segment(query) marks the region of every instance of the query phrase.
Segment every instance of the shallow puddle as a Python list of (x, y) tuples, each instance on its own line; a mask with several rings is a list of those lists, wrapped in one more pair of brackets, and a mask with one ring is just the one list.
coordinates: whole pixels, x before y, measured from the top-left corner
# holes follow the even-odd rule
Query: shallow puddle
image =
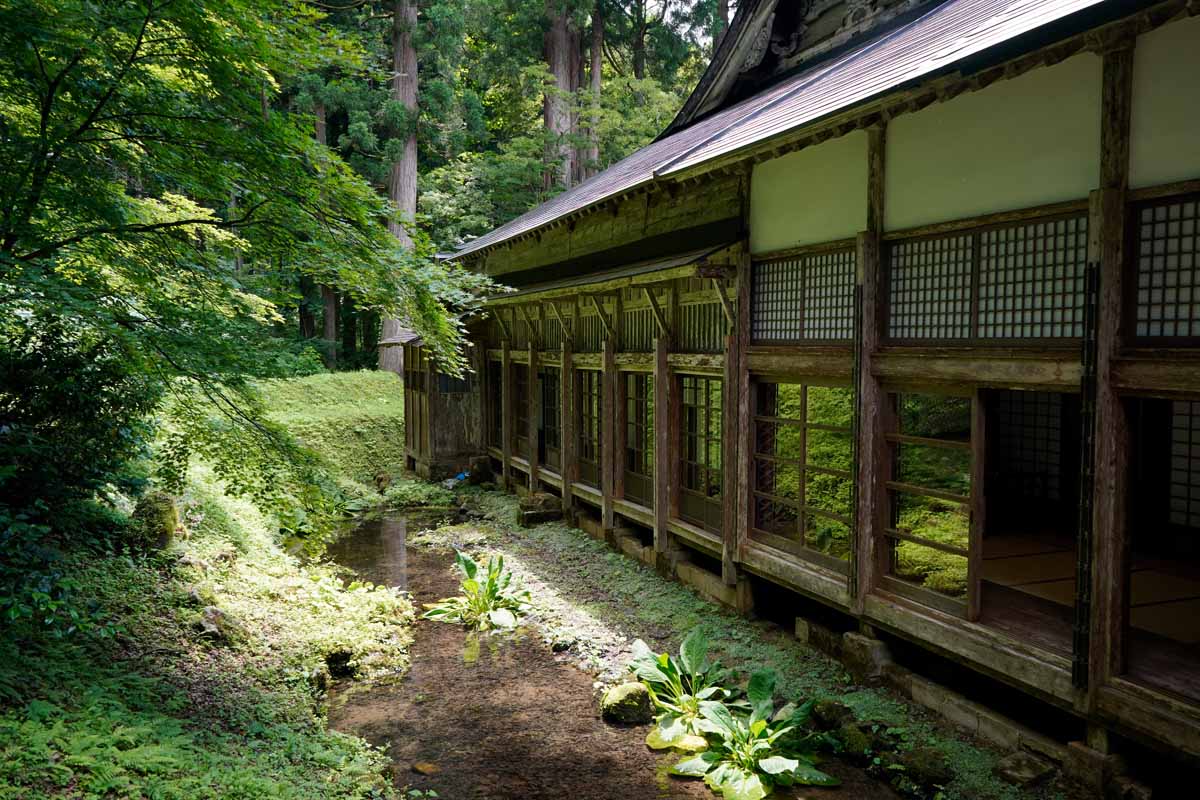
[[(400, 681), (341, 685), (331, 696), (329, 718), (334, 728), (362, 736), (391, 753), (396, 786), (436, 790), (444, 800), (500, 799), (543, 800), (638, 800), (717, 797), (699, 782), (674, 779), (665, 774), (672, 760), (644, 747), (646, 727), (613, 727), (601, 721), (593, 696), (592, 677), (554, 654), (534, 631), (521, 630), (508, 634), (478, 634), (450, 624), (422, 620), (417, 623), (409, 673)], [(408, 590), (418, 608), (457, 592), (450, 553), (406, 545), (406, 537), (438, 523), (437, 519), (398, 516), (366, 521), (328, 550), (329, 557), (366, 580)], [(858, 772), (833, 769), (848, 785), (841, 791), (804, 791), (803, 797), (893, 797), (888, 791)]]

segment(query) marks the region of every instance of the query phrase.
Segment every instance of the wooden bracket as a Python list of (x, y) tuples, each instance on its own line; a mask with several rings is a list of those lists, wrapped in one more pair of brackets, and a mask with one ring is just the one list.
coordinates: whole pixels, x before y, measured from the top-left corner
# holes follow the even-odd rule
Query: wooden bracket
[(651, 310), (660, 332), (663, 337), (669, 339), (670, 337), (670, 331), (663, 313), (658, 303), (657, 299), (653, 290), (648, 287), (643, 287), (644, 292), (650, 306)]
[(522, 305), (518, 307), (527, 324), (529, 333), (529, 341), (540, 346), (540, 328), (534, 322), (526, 305)]
[(725, 293), (724, 288), (719, 278), (712, 278), (713, 287), (719, 298), (727, 320), (730, 326), (735, 325), (735, 313), (732, 303)]
[(504, 319), (503, 313), (501, 309), (497, 309), (494, 311), (496, 320), (500, 326), (504, 340), (511, 342), (512, 338), (511, 331), (508, 325)]
[(573, 331), (572, 327), (568, 325), (565, 319), (559, 310), (556, 302), (552, 300), (547, 302), (551, 311), (559, 323), (564, 336), (569, 343), (573, 345)]
[(598, 295), (593, 294), (589, 296), (593, 303), (597, 311), (600, 320), (605, 330), (606, 338), (611, 338), (613, 331), (612, 323), (608, 318)]

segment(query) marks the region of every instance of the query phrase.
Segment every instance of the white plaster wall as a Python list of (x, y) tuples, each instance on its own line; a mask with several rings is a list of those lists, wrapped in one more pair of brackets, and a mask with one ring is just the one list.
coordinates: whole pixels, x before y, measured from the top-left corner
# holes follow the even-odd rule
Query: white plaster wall
[(893, 230), (1086, 197), (1099, 182), (1101, 83), (1101, 59), (1094, 54), (1081, 54), (1054, 66), (1042, 68), (894, 119), (887, 130), (885, 226)]
[(867, 208), (867, 134), (857, 130), (840, 138), (755, 165), (751, 180), (750, 233), (751, 250), (755, 254), (852, 237), (865, 228)]
[(1143, 187), (1200, 178), (1200, 17), (1194, 17), (1169, 24), (1139, 37), (1135, 47), (1130, 153), (1130, 182), (1132, 187)]

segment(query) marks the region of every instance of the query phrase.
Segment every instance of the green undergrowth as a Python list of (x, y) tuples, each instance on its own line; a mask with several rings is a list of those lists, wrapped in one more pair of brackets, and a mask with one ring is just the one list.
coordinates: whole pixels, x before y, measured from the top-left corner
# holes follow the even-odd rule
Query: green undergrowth
[[(965, 741), (921, 711), (884, 690), (855, 686), (841, 665), (835, 660), (813, 650), (777, 627), (751, 622), (700, 597), (682, 584), (664, 580), (651, 569), (562, 523), (548, 523), (525, 529), (515, 526), (516, 499), (504, 493), (466, 490), (469, 504), (480, 511), (484, 519), (422, 534), (417, 543), (501, 552), (589, 616), (622, 633), (626, 639), (644, 638), (658, 649), (674, 649), (688, 632), (699, 627), (710, 641), (711, 654), (744, 678), (758, 668), (769, 667), (777, 671), (779, 694), (788, 700), (833, 698), (849, 706), (861, 721), (873, 721), (897, 735), (905, 747), (929, 746), (944, 752), (956, 776), (941, 798), (1012, 800), (1029, 796), (994, 777), (992, 771), (1000, 755)], [(555, 641), (574, 641), (595, 631), (551, 630)], [(571, 624), (561, 614), (548, 621), (551, 627)], [(603, 657), (592, 657), (592, 667), (604, 670)]]
[[(22, 620), (4, 628), (0, 646), (0, 800), (60, 798), (176, 798), (190, 800), (258, 798), (392, 798), (398, 796), (385, 774), (388, 757), (361, 739), (329, 730), (320, 707), (332, 673), (367, 677), (396, 674), (406, 669), (413, 613), (409, 600), (395, 590), (344, 582), (333, 567), (304, 560), (286, 550), (279, 523), (247, 501), (228, 497), (208, 467), (194, 464), (179, 502), (182, 527), (168, 550), (140, 556), (102, 545), (65, 551), (61, 566), (73, 585), (72, 602), (98, 622), (64, 637)], [(265, 386), (273, 410), (287, 427), (321, 433), (308, 441), (339, 475), (343, 469), (355, 483), (381, 465), (398, 470), (403, 438), (399, 384), (393, 375), (364, 374), (319, 376)], [(357, 420), (359, 429), (337, 440), (346, 419)], [(423, 485), (410, 493), (438, 497), (443, 490)]]
[(260, 386), (271, 418), (284, 426), (304, 445), (325, 460), (344, 488), (352, 495), (378, 501), (380, 490), (403, 473), (405, 462), (402, 382), (394, 373), (383, 370), (319, 374), (297, 379), (265, 382)]

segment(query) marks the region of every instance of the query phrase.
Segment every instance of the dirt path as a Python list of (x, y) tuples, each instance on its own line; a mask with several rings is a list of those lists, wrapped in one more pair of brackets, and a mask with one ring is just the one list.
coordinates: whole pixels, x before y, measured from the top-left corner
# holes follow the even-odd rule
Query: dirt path
[[(613, 727), (600, 720), (593, 696), (593, 677), (551, 651), (541, 638), (529, 631), (493, 636), (472, 634), (457, 626), (421, 620), (417, 627), (410, 672), (401, 682), (391, 685), (355, 686), (334, 695), (329, 720), (337, 729), (358, 734), (378, 745), (387, 746), (393, 758), (396, 786), (436, 790), (444, 800), (503, 799), (641, 800), (655, 798), (716, 798), (702, 783), (671, 778), (665, 772), (676, 756), (656, 754), (643, 745), (647, 727)], [(406, 547), (403, 519), (368, 522), (330, 548), (330, 557), (367, 579), (408, 589), (418, 605), (455, 593), (457, 583), (445, 552)], [(797, 796), (816, 798), (894, 798), (892, 792), (854, 769), (832, 761), (826, 766), (846, 784), (840, 790), (807, 790)]]

